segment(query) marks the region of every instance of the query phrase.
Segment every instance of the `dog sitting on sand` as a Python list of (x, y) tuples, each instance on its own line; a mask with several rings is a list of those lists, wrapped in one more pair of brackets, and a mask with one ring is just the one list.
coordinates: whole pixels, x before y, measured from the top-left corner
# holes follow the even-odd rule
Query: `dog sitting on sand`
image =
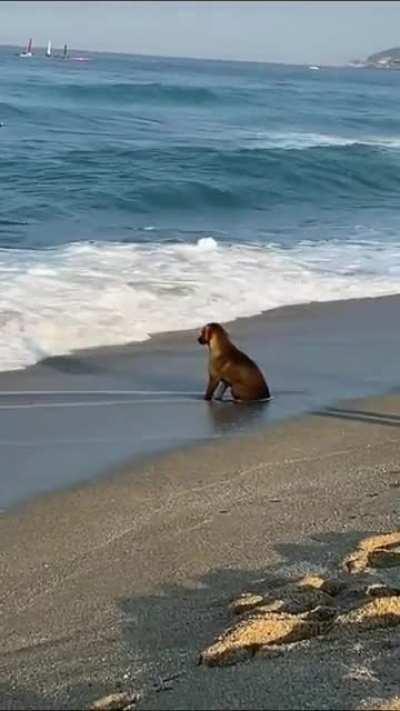
[(262, 373), (256, 364), (233, 344), (224, 328), (219, 323), (210, 323), (202, 328), (198, 341), (202, 345), (209, 345), (209, 380), (204, 399), (211, 400), (218, 386), (220, 386), (220, 391), (217, 399), (222, 400), (225, 391), (229, 386), (234, 400), (248, 401), (257, 400), (265, 400), (270, 398), (270, 391)]

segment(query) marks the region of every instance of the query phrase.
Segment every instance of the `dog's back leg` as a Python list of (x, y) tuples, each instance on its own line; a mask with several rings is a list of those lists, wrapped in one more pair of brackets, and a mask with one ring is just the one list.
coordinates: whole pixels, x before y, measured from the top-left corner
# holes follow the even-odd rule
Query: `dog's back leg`
[(227, 383), (223, 381), (221, 381), (218, 387), (215, 397), (216, 400), (218, 400), (222, 401), (225, 393), (228, 387), (229, 387)]

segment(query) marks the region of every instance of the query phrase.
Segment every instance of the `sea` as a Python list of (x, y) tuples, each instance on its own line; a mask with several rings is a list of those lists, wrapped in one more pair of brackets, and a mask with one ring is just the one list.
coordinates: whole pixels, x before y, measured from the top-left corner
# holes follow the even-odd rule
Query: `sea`
[(386, 295), (400, 292), (400, 72), (358, 68), (297, 66), (136, 56), (71, 51), (69, 59), (46, 58), (40, 49), (30, 58), (18, 57), (18, 48), (0, 48), (0, 370), (19, 370), (50, 356), (70, 353), (78, 349), (142, 341), (159, 332), (186, 330), (214, 320), (223, 322), (291, 304)]

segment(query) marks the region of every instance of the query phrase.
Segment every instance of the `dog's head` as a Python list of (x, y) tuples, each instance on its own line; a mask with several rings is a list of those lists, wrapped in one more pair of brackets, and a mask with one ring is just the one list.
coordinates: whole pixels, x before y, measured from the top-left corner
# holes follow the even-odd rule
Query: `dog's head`
[(221, 325), (217, 323), (209, 323), (201, 329), (200, 335), (197, 341), (202, 345), (210, 345), (211, 341), (214, 336), (222, 336), (227, 334)]

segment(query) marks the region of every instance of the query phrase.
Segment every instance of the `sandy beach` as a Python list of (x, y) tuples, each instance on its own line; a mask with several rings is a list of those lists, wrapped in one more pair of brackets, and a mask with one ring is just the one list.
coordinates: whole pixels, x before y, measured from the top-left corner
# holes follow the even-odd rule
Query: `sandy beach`
[(226, 605), (238, 594), (309, 572), (329, 575), (367, 534), (392, 530), (398, 526), (400, 477), (398, 448), (399, 396), (395, 395), (340, 402), (312, 414), (276, 424), (251, 435), (216, 440), (205, 445), (182, 449), (126, 467), (118, 476), (43, 496), (3, 515), (0, 520), (2, 598), (1, 707), (7, 709), (84, 709), (105, 694), (133, 690), (140, 695), (137, 709), (262, 709), (356, 709), (393, 696), (398, 688), (397, 672), (400, 635), (396, 628), (334, 642), (305, 642), (285, 656), (257, 659), (223, 669), (198, 666), (199, 653), (230, 623)]

